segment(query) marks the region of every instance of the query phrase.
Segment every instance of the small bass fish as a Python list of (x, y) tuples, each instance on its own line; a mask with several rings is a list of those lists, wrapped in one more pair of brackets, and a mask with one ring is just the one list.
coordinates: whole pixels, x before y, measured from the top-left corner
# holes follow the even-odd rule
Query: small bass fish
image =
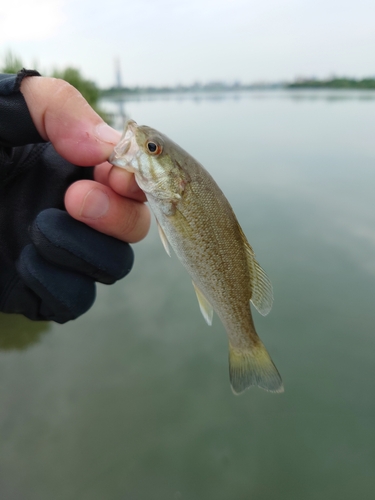
[(267, 276), (256, 260), (254, 253), (245, 236), (229, 203), (216, 183), (204, 167), (179, 146), (163, 134), (147, 126), (139, 126), (131, 119), (126, 125), (122, 138), (109, 158), (110, 163), (134, 173), (138, 185), (145, 193), (150, 206), (156, 218), (161, 239), (168, 254), (170, 245), (191, 276), (201, 311), (207, 323), (211, 325), (214, 311), (218, 314), (227, 332), (229, 340), (229, 367), (231, 387), (235, 394), (239, 394), (254, 384), (271, 392), (283, 392), (283, 386), (281, 378), (267, 351), (256, 332), (251, 314), (250, 301), (262, 315), (267, 315), (272, 306), (273, 298), (272, 286)]

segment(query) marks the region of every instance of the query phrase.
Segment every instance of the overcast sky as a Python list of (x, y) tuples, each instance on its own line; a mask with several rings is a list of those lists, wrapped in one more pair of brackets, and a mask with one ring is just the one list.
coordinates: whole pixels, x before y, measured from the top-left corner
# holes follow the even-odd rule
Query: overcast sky
[(0, 4), (0, 60), (10, 48), (27, 66), (32, 67), (35, 61), (45, 74), (55, 67), (62, 68), (70, 64), (81, 69), (86, 77), (95, 80), (102, 88), (115, 84), (115, 59), (120, 58), (123, 83), (127, 85), (169, 84), (204, 82), (216, 80), (249, 82), (291, 80), (301, 76), (327, 77), (334, 74), (361, 77), (375, 74), (375, 0), (368, 0), (118, 0), (11, 0)]

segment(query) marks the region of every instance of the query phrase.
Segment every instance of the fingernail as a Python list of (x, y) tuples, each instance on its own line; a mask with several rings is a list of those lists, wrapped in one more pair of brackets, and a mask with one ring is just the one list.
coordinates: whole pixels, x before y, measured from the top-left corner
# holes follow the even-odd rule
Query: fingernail
[(95, 126), (95, 134), (98, 139), (103, 142), (115, 145), (119, 142), (121, 135), (118, 131), (114, 130), (114, 129), (104, 122), (103, 122)]
[(109, 208), (109, 199), (106, 193), (99, 189), (94, 188), (88, 192), (85, 197), (82, 204), (80, 214), (82, 217), (87, 218), (96, 219), (105, 215)]

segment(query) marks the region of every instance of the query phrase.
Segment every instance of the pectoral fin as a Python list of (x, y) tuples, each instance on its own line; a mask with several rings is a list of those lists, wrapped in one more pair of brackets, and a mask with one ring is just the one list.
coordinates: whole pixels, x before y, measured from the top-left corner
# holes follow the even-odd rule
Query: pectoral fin
[(158, 221), (157, 222), (156, 220), (159, 233), (160, 238), (167, 253), (170, 258), (171, 256), (168, 241), (163, 229), (162, 228)]
[(270, 312), (273, 302), (273, 290), (271, 282), (265, 272), (257, 261), (256, 261), (254, 252), (247, 240), (241, 228), (239, 227), (242, 237), (245, 249), (251, 279), (250, 286), (250, 300), (261, 315), (265, 316)]
[(213, 313), (213, 309), (210, 303), (206, 298), (202, 292), (197, 286), (193, 281), (193, 284), (197, 297), (200, 309), (205, 320), (210, 327), (212, 325)]

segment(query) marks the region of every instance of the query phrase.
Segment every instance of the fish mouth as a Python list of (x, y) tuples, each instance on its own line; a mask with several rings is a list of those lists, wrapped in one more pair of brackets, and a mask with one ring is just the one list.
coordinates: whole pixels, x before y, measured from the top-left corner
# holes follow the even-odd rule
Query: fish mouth
[(128, 120), (125, 126), (123, 134), (119, 142), (115, 147), (108, 160), (113, 165), (127, 170), (135, 173), (135, 169), (130, 164), (132, 160), (136, 157), (139, 152), (139, 147), (136, 140), (136, 130), (138, 126), (134, 120)]

